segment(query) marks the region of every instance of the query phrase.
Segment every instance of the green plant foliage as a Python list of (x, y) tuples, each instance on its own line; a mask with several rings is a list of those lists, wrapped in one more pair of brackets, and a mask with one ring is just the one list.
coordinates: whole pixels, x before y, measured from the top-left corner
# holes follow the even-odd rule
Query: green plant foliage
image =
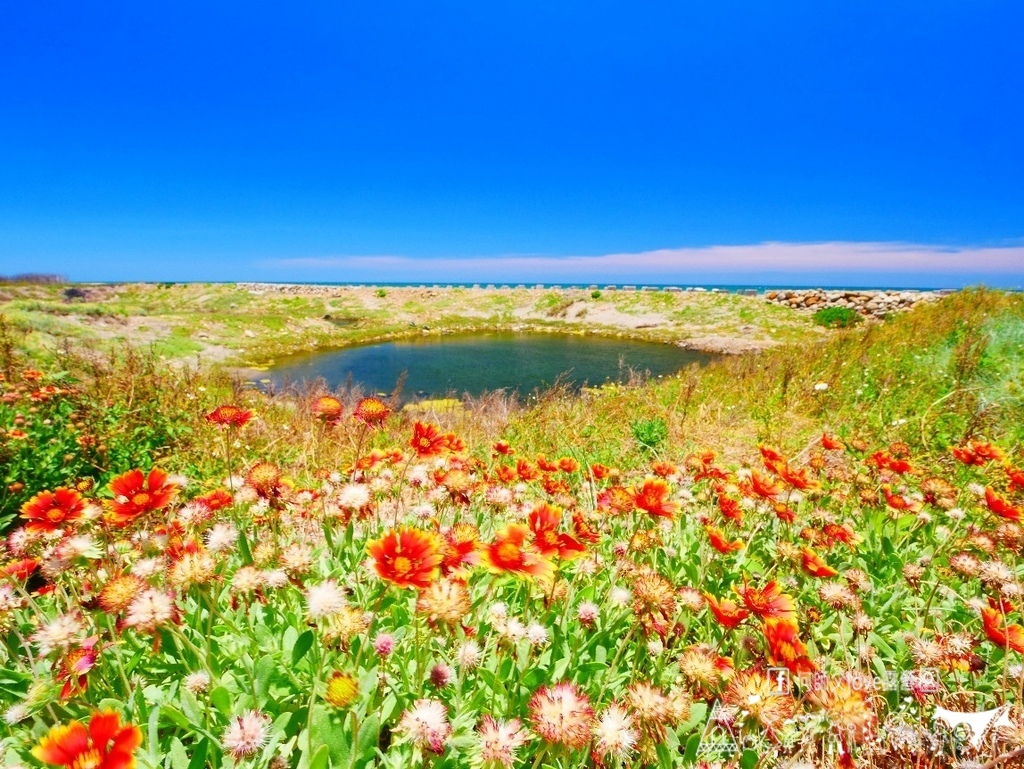
[(814, 322), (818, 325), (830, 328), (848, 328), (853, 326), (862, 321), (861, 315), (851, 308), (845, 307), (827, 307), (819, 310), (814, 313), (813, 318)]
[(668, 436), (668, 426), (665, 420), (659, 417), (634, 421), (630, 425), (632, 435), (644, 449), (654, 451), (663, 443)]

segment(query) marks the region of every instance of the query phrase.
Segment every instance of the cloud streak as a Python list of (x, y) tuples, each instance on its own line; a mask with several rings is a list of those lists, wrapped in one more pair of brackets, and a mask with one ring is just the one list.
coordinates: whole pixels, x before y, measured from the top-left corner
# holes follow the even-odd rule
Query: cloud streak
[(769, 243), (651, 250), (642, 252), (559, 256), (520, 255), (428, 258), (390, 255), (361, 255), (288, 258), (263, 261), (263, 268), (293, 274), (296, 279), (309, 279), (312, 272), (323, 280), (461, 281), (642, 282), (708, 282), (757, 283), (772, 279), (809, 282), (820, 280), (857, 280), (883, 282), (897, 278), (923, 285), (959, 285), (980, 280), (1006, 285), (1024, 283), (1024, 246), (953, 248), (901, 243), (869, 242)]

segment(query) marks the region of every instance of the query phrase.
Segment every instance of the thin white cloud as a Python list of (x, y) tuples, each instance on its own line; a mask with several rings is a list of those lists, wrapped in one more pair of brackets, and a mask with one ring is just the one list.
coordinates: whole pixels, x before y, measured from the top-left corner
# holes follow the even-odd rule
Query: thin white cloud
[(901, 243), (871, 242), (783, 243), (769, 242), (760, 244), (650, 250), (645, 252), (558, 256), (520, 255), (424, 258), (390, 255), (362, 255), (286, 258), (264, 261), (263, 266), (289, 273), (317, 273), (324, 279), (507, 281), (530, 280), (565, 280), (694, 281), (711, 276), (736, 278), (731, 282), (742, 283), (745, 276), (784, 275), (793, 278), (822, 276), (919, 275), (923, 278), (950, 278), (983, 275), (1024, 282), (1024, 246), (955, 248)]

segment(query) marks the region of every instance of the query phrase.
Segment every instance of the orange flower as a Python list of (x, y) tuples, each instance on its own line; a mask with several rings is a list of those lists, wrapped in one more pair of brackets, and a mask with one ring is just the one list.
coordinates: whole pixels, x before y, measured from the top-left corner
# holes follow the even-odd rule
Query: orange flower
[(499, 483), (506, 484), (510, 483), (517, 478), (516, 470), (510, 466), (501, 465), (496, 468), (495, 475), (496, 478)]
[(556, 557), (568, 560), (584, 554), (587, 550), (579, 541), (567, 534), (557, 532), (561, 521), (562, 512), (560, 508), (542, 502), (534, 508), (529, 515), (528, 522), (534, 538), (534, 544), (540, 554), (546, 558)]
[(990, 443), (984, 443), (969, 441), (962, 447), (951, 447), (951, 451), (957, 459), (967, 465), (982, 466), (993, 460), (1002, 461), (1005, 457), (1005, 453), (999, 448)]
[(442, 435), (435, 425), (418, 421), (413, 425), (413, 434), (409, 445), (416, 453), (419, 458), (426, 458), (440, 455), (448, 449), (448, 436)]
[(739, 501), (727, 496), (722, 492), (717, 495), (717, 504), (723, 516), (742, 525), (743, 521), (744, 513)]
[(411, 527), (403, 527), (397, 530), (389, 529), (380, 539), (370, 542), (367, 546), (367, 551), (374, 560), (375, 569), (380, 577), (400, 587), (426, 588), (437, 579), (440, 565), (443, 559), (443, 545), (436, 534)]
[(466, 445), (463, 439), (453, 433), (448, 433), (444, 436), (447, 445), (448, 451), (454, 454), (459, 454), (465, 451)]
[(736, 592), (742, 599), (747, 608), (758, 616), (764, 619), (771, 618), (796, 622), (796, 608), (794, 600), (791, 596), (783, 592), (781, 587), (776, 581), (772, 580), (761, 590), (745, 585), (740, 588), (736, 588)]
[(581, 512), (577, 511), (572, 514), (573, 527), (577, 538), (581, 540), (592, 544), (597, 543), (600, 539), (600, 533), (586, 518)]
[(442, 573), (447, 577), (457, 572), (464, 566), (476, 565), (479, 561), (478, 529), (473, 524), (465, 523), (458, 523), (444, 533), (444, 548), (441, 566)]
[(231, 494), (228, 490), (220, 488), (196, 497), (193, 501), (205, 507), (212, 512), (220, 510), (233, 505), (233, 498)]
[(122, 527), (127, 526), (143, 514), (166, 507), (173, 500), (177, 493), (177, 486), (169, 483), (167, 473), (157, 468), (153, 468), (146, 477), (141, 469), (134, 469), (116, 477), (110, 482), (109, 486), (115, 497), (108, 502), (108, 509), (105, 520), (116, 526)]
[(768, 646), (768, 657), (771, 664), (777, 666), (783, 666), (797, 674), (813, 672), (817, 669), (813, 662), (808, 658), (808, 650), (799, 637), (797, 623), (791, 620), (770, 617), (765, 620), (764, 632)]
[(778, 473), (781, 479), (787, 484), (794, 488), (803, 491), (820, 489), (820, 484), (814, 479), (809, 476), (809, 472), (807, 468), (793, 469), (788, 465), (784, 465), (778, 469)]
[(80, 519), (85, 508), (81, 495), (76, 490), (60, 487), (53, 491), (41, 491), (21, 506), (21, 516), (28, 520), (24, 527), (31, 532), (52, 532), (68, 523), (72, 523)]
[(838, 437), (831, 435), (827, 433), (823, 433), (821, 440), (821, 444), (824, 449), (840, 451), (845, 450), (846, 446)]
[(879, 469), (886, 469), (899, 474), (905, 474), (913, 470), (912, 466), (907, 460), (895, 458), (883, 451), (877, 451), (865, 461), (869, 464), (873, 465)]
[(983, 607), (982, 612), (983, 625), (987, 636), (993, 643), (1005, 649), (1012, 649), (1024, 655), (1024, 629), (1019, 624), (1005, 625), (1003, 615), (995, 608)]
[(374, 397), (367, 397), (360, 400), (353, 412), (353, 417), (358, 420), (370, 426), (380, 426), (392, 412), (391, 408), (378, 398)]
[(281, 469), (274, 464), (269, 462), (258, 462), (251, 467), (246, 476), (246, 482), (261, 497), (268, 499), (278, 497), (284, 487)]
[(681, 507), (679, 503), (668, 501), (670, 487), (665, 481), (655, 478), (647, 478), (640, 487), (634, 487), (632, 493), (635, 507), (648, 513), (653, 516), (672, 519)]
[(726, 628), (731, 629), (735, 628), (745, 619), (749, 616), (750, 612), (730, 599), (723, 599), (719, 602), (715, 597), (705, 592), (704, 596), (710, 609), (718, 622)]
[(986, 487), (985, 492), (986, 507), (1000, 517), (1011, 521), (1020, 522), (1024, 516), (1024, 510), (1012, 505), (1004, 498), (998, 494), (990, 487)]
[(494, 542), (486, 547), (483, 554), (486, 562), (492, 570), (499, 572), (505, 571), (539, 577), (549, 577), (555, 569), (549, 560), (536, 553), (526, 549), (524, 545), (531, 530), (526, 524), (515, 523), (508, 525), (497, 534)]
[(1013, 492), (1015, 488), (1018, 489), (1024, 490), (1024, 469), (1020, 469), (1007, 466), (1006, 471), (1007, 476), (1010, 480), (1009, 491)]
[(575, 473), (579, 468), (579, 464), (573, 457), (563, 457), (558, 460), (559, 469), (563, 472), (568, 473)]
[(330, 423), (336, 423), (341, 417), (343, 413), (343, 406), (340, 400), (332, 396), (326, 395), (318, 398), (314, 401), (311, 410), (316, 417)]
[(615, 515), (625, 513), (633, 509), (633, 497), (629, 490), (621, 486), (616, 485), (609, 487), (598, 494), (597, 499), (597, 509)]
[(558, 464), (547, 459), (544, 454), (539, 454), (537, 457), (536, 462), (539, 469), (544, 472), (553, 472), (559, 470)]
[(923, 503), (919, 501), (910, 502), (900, 495), (892, 492), (890, 484), (882, 484), (881, 488), (886, 500), (887, 505), (894, 510), (900, 511), (917, 512), (923, 507)]
[(88, 673), (95, 667), (98, 656), (98, 651), (95, 647), (99, 636), (93, 636), (84, 642), (81, 646), (70, 649), (55, 667), (55, 678), (63, 683), (59, 696), (63, 699), (85, 692), (88, 684)]
[(661, 461), (652, 462), (651, 470), (657, 476), (663, 478), (668, 478), (679, 473), (676, 466), (669, 462)]
[(372, 469), (383, 462), (389, 462), (392, 464), (396, 464), (402, 460), (403, 456), (401, 452), (397, 450), (386, 451), (379, 449), (373, 448), (368, 455), (360, 458), (355, 462), (354, 469), (365, 470)]
[(498, 441), (493, 446), (493, 451), (495, 455), (499, 455), (508, 456), (514, 454), (514, 451), (508, 443), (504, 441)]
[(793, 523), (796, 519), (796, 513), (783, 502), (780, 501), (773, 504), (773, 510), (779, 520), (785, 523)]
[(805, 547), (801, 550), (803, 568), (812, 576), (824, 578), (837, 576), (838, 572), (829, 565), (809, 547)]
[(719, 528), (708, 525), (705, 528), (712, 546), (721, 553), (726, 554), (743, 549), (745, 545), (741, 539), (736, 539), (730, 542)]
[(545, 476), (542, 480), (542, 486), (547, 494), (553, 497), (563, 494), (569, 494), (571, 489), (565, 478), (557, 479), (550, 476)]
[(528, 482), (537, 479), (540, 474), (539, 472), (531, 463), (524, 459), (521, 459), (517, 461), (516, 472), (520, 480), (524, 482)]
[(775, 483), (768, 477), (756, 470), (752, 470), (749, 487), (750, 493), (757, 496), (767, 499), (773, 499), (782, 493), (783, 489), (781, 485)]
[(40, 560), (32, 558), (24, 558), (17, 560), (11, 561), (4, 566), (0, 574), (22, 581), (26, 580), (40, 567)]
[(685, 459), (685, 463), (688, 467), (694, 470), (694, 481), (697, 482), (704, 479), (708, 479), (720, 481), (724, 480), (728, 477), (728, 473), (724, 470), (714, 465), (715, 453), (712, 451), (706, 451), (699, 455), (691, 455)]
[(609, 476), (612, 469), (602, 464), (596, 463), (590, 466), (590, 472), (594, 480), (603, 480)]
[(830, 547), (837, 542), (841, 542), (852, 548), (863, 542), (863, 538), (855, 531), (849, 523), (840, 524), (828, 523), (822, 529), (822, 535), (827, 547)]
[(218, 407), (209, 413), (205, 417), (207, 421), (220, 427), (231, 427), (240, 428), (246, 424), (253, 416), (252, 412), (241, 408), (232, 404), (218, 406)]
[(32, 756), (46, 763), (76, 769), (133, 769), (136, 764), (134, 753), (142, 743), (142, 730), (131, 724), (122, 725), (118, 714), (111, 710), (94, 712), (87, 727), (77, 720), (53, 727), (32, 750)]

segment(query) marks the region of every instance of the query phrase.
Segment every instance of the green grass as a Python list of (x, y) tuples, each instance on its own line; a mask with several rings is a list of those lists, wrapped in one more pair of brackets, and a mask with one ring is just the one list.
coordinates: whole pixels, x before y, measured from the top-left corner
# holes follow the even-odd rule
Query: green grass
[[(56, 347), (63, 338), (87, 339), (102, 349), (130, 336), (139, 344), (158, 344), (165, 354), (190, 359), (197, 354), (220, 361), (226, 349), (231, 365), (264, 366), (283, 356), (306, 351), (386, 340), (419, 333), (424, 325), (432, 330), (473, 331), (502, 327), (586, 329), (612, 335), (671, 342), (698, 335), (748, 336), (766, 340), (787, 341), (815, 334), (809, 320), (794, 311), (744, 297), (653, 292), (608, 292), (596, 301), (585, 291), (430, 289), (389, 289), (383, 299), (370, 292), (338, 289), (336, 295), (294, 296), (271, 289), (252, 291), (233, 285), (189, 284), (162, 285), (130, 284), (105, 286), (82, 286), (86, 298), (67, 303), (61, 286), (6, 287), (0, 295), (0, 311), (32, 333), (37, 354)], [(589, 312), (589, 306), (614, 307), (626, 315), (662, 313), (665, 321), (640, 330), (602, 322)], [(199, 348), (167, 339), (183, 326)], [(588, 312), (570, 320), (565, 312), (575, 302), (587, 302)], [(360, 320), (356, 323), (338, 323), (336, 317)], [(247, 330), (257, 334), (258, 344), (244, 334)]]

